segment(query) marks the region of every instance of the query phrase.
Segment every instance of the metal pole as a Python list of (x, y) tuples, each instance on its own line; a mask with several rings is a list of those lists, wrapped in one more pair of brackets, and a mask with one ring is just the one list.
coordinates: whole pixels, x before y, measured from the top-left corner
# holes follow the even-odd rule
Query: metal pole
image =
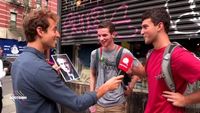
[[(62, 37), (60, 37), (57, 42), (57, 44), (56, 53), (59, 54), (61, 53), (61, 39)], [(61, 17), (61, 3), (62, 1), (61, 0), (57, 0), (57, 14)], [(61, 18), (60, 19), (57, 26), (59, 32), (61, 33)], [(61, 36), (61, 34), (59, 35)]]

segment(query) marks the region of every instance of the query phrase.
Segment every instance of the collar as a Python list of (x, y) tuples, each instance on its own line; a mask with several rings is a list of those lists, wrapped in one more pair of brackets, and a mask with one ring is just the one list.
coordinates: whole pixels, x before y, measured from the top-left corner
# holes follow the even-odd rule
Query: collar
[(44, 60), (45, 60), (45, 56), (44, 53), (43, 53), (32, 47), (28, 47), (24, 48), (23, 52), (30, 52), (34, 54), (40, 58)]

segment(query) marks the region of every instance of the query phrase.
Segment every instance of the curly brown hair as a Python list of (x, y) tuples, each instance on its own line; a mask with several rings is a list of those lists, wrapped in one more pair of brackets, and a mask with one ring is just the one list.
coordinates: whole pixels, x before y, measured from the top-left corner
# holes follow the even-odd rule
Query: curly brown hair
[(170, 17), (168, 13), (164, 7), (159, 7), (161, 8), (156, 8), (150, 9), (143, 13), (142, 17), (142, 21), (144, 21), (146, 19), (150, 18), (154, 24), (155, 25), (160, 24), (158, 23), (163, 22), (166, 33), (170, 32), (169, 31), (170, 25)]
[(47, 28), (49, 27), (49, 22), (48, 20), (49, 18), (57, 22), (59, 18), (58, 17), (56, 14), (47, 9), (42, 9), (40, 10), (33, 10), (28, 14), (25, 16), (23, 23), (23, 27), (26, 38), (27, 43), (28, 42), (32, 42), (35, 41), (36, 35), (37, 37), (37, 33), (36, 29), (37, 27), (41, 27), (43, 31), (47, 32)]

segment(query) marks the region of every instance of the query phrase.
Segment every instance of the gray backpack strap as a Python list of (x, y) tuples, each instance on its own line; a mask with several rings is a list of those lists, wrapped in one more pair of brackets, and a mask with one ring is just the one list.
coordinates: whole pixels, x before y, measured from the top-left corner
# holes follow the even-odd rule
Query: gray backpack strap
[(148, 62), (149, 59), (153, 51), (153, 49), (152, 49), (148, 50), (148, 51), (146, 55), (146, 63), (145, 70), (147, 68)]
[[(153, 51), (153, 49), (152, 49), (148, 50), (148, 51), (146, 55), (146, 60), (145, 71), (147, 68), (149, 59)], [(147, 74), (147, 76), (148, 76), (148, 75)]]
[(153, 51), (153, 49), (150, 49), (146, 55), (146, 62), (148, 60), (150, 56)]
[(171, 91), (175, 92), (176, 89), (172, 74), (171, 69), (171, 63), (170, 65), (171, 61), (171, 55), (174, 49), (178, 46), (179, 46), (181, 45), (175, 42), (170, 44), (166, 47), (166, 48), (163, 55), (162, 66), (162, 76), (163, 76), (166, 83), (168, 87)]

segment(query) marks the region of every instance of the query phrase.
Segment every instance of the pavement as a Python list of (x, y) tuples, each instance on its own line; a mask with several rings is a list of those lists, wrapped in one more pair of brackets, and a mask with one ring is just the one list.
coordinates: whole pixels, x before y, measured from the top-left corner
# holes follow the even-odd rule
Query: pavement
[(15, 104), (13, 100), (11, 98), (13, 92), (12, 89), (12, 83), (11, 76), (7, 76), (2, 79), (3, 87), (3, 106), (2, 113), (16, 113)]

